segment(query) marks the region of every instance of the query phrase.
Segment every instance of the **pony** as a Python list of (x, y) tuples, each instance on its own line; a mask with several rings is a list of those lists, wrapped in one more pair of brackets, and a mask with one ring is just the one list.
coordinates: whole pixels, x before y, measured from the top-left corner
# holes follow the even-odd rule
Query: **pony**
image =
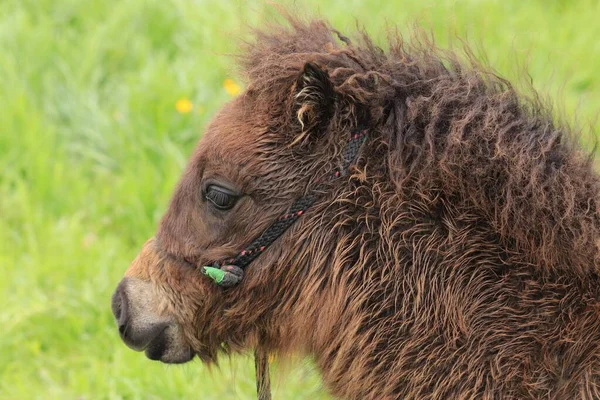
[[(215, 363), (220, 355), (256, 349), (281, 357), (297, 353), (313, 357), (329, 393), (342, 399), (600, 399), (600, 250), (599, 178), (589, 153), (581, 150), (571, 129), (554, 121), (551, 111), (536, 95), (524, 95), (473, 58), (438, 49), (426, 40), (408, 41), (393, 33), (384, 51), (363, 31), (350, 40), (325, 21), (288, 17), (287, 24), (254, 30), (254, 40), (246, 43), (238, 62), (247, 81), (247, 90), (220, 109), (202, 136), (185, 169), (155, 236), (147, 241), (113, 294), (112, 307), (123, 342), (151, 359), (169, 363), (185, 363), (196, 356), (206, 363)], [(246, 256), (250, 245), (290, 212), (296, 220), (241, 268), (220, 261)], [(349, 139), (358, 132), (365, 133), (351, 160), (345, 160)], [(313, 202), (299, 214), (292, 206), (308, 196)]]

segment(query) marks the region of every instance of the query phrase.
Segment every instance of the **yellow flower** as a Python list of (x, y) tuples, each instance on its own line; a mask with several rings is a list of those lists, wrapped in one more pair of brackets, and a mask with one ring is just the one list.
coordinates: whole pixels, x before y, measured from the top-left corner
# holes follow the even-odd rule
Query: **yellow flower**
[(182, 114), (185, 114), (191, 112), (193, 108), (193, 104), (192, 103), (188, 98), (184, 97), (182, 98), (181, 98), (176, 102), (175, 107), (178, 112)]
[(241, 89), (239, 85), (235, 83), (232, 79), (225, 79), (223, 83), (223, 86), (229, 95), (234, 96), (238, 95), (241, 91)]

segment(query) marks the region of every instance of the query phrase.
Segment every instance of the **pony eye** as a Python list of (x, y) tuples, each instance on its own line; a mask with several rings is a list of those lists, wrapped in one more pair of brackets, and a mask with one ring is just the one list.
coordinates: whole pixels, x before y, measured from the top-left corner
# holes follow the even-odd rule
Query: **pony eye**
[(238, 198), (236, 194), (232, 193), (231, 190), (215, 185), (210, 185), (206, 188), (204, 197), (208, 201), (214, 205), (216, 209), (223, 210), (228, 210), (232, 208), (235, 204)]

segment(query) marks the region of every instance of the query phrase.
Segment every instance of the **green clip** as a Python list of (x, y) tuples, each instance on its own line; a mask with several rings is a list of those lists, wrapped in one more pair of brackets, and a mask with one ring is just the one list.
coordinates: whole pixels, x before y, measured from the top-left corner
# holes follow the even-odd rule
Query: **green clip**
[(225, 275), (225, 271), (221, 270), (221, 269), (209, 266), (202, 266), (204, 274), (211, 278), (212, 279), (218, 284), (220, 284), (223, 280)]

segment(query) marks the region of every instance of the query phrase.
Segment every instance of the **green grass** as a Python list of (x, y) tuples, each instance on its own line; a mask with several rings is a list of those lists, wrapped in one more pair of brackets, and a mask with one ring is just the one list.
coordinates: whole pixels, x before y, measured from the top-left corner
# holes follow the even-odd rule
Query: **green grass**
[[(248, 356), (225, 361), (220, 371), (209, 371), (197, 361), (183, 366), (164, 366), (126, 348), (119, 340), (108, 304), (112, 290), (146, 238), (152, 235), (187, 158), (211, 115), (230, 98), (222, 86), (225, 78), (235, 78), (235, 67), (225, 54), (235, 50), (235, 39), (245, 23), (258, 24), (274, 12), (265, 2), (180, 0), (1, 0), (0, 7), (0, 399), (249, 399), (254, 397), (253, 367)], [(598, 1), (542, 0), (481, 0), (459, 1), (409, 0), (391, 2), (347, 0), (340, 3), (296, 0), (297, 8), (307, 13), (321, 13), (345, 33), (353, 31), (355, 16), (380, 40), (384, 37), (385, 22), (398, 23), (404, 32), (415, 22), (434, 29), (441, 46), (447, 46), (456, 34), (469, 39), (486, 52), (490, 64), (512, 80), (521, 75), (523, 65), (529, 71), (535, 87), (553, 98), (570, 121), (576, 113), (581, 126), (595, 136), (600, 130), (595, 118), (600, 108), (600, 42), (597, 27), (600, 5)], [(294, 362), (285, 373), (276, 373), (274, 388), (276, 399), (327, 398), (317, 375), (309, 362)], [(187, 97), (195, 104), (191, 113), (181, 114), (174, 109), (177, 99)]]

